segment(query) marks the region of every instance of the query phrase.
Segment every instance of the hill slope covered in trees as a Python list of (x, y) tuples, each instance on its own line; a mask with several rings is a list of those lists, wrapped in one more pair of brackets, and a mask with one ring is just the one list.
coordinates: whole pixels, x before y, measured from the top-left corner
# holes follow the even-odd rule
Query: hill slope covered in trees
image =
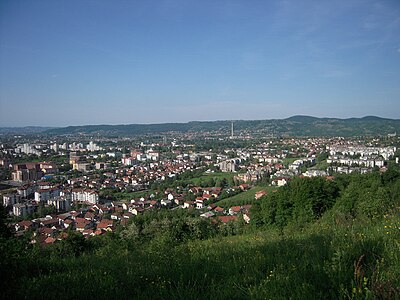
[(108, 236), (86, 239), (71, 232), (67, 239), (45, 248), (29, 245), (24, 241), (2, 236), (1, 241), (1, 269), (3, 295), (8, 298), (35, 299), (51, 298), (72, 299), (94, 298), (107, 299), (230, 299), (399, 299), (400, 292), (400, 172), (393, 168), (384, 173), (339, 176), (331, 181), (321, 178), (298, 178), (276, 192), (272, 192), (254, 204), (251, 212), (252, 222), (248, 225), (239, 220), (226, 224), (217, 224), (194, 216), (192, 212), (184, 210), (166, 211), (145, 214), (134, 219), (128, 227)]
[[(382, 118), (370, 116), (362, 118), (339, 119), (337, 118), (318, 118), (306, 116), (294, 116), (286, 119), (258, 120), (240, 120), (234, 121), (234, 127), (236, 131), (247, 131), (273, 135), (300, 136), (365, 136), (384, 135), (392, 133), (400, 132), (400, 120)], [(193, 132), (208, 132), (210, 131), (223, 133), (229, 135), (231, 128), (231, 121), (214, 121), (204, 122), (194, 121), (196, 122), (182, 123), (150, 124), (110, 125), (100, 125), (72, 126), (47, 130), (45, 133), (50, 134), (74, 134), (81, 133), (92, 134), (97, 133), (115, 135), (130, 135), (149, 134), (171, 132), (171, 131), (184, 133)]]

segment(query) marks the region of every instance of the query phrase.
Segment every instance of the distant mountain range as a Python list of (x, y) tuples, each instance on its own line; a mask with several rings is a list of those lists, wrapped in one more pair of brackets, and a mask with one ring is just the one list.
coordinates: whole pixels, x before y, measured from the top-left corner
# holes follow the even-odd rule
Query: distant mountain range
[[(385, 135), (400, 132), (400, 119), (390, 119), (373, 116), (368, 116), (361, 118), (351, 118), (347, 119), (331, 118), (320, 118), (309, 116), (303, 116), (299, 115), (284, 119), (256, 120), (239, 120), (233, 121), (235, 132), (257, 133), (261, 135), (288, 136), (368, 136)], [(169, 132), (179, 132), (183, 133), (198, 132), (217, 132), (228, 135), (230, 134), (231, 126), (231, 121), (192, 121), (194, 122), (182, 123), (146, 124), (114, 125), (98, 125), (70, 126), (61, 128), (29, 127), (20, 128), (19, 131), (15, 128), (0, 128), (0, 133), (25, 134), (34, 133), (38, 134), (59, 135), (89, 134), (116, 135), (124, 136), (150, 134), (161, 134)]]
[(0, 127), (0, 134), (4, 135), (6, 134), (10, 135), (11, 134), (17, 135), (22, 134), (24, 135), (29, 134), (36, 134), (44, 132), (51, 129), (54, 129), (54, 127), (49, 127), (31, 126), (28, 126), (24, 127)]

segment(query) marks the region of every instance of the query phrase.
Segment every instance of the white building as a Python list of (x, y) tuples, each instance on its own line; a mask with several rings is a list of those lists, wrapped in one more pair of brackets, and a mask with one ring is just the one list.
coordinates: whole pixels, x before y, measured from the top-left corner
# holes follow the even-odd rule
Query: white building
[(24, 186), (17, 188), (17, 192), (21, 197), (26, 198), (34, 193), (37, 189), (37, 185), (24, 185)]
[(154, 161), (158, 161), (159, 159), (159, 152), (153, 151), (154, 150), (149, 150), (149, 152), (148, 150), (146, 154), (147, 158), (148, 159)]
[(101, 150), (101, 147), (100, 147), (92, 141), (90, 141), (88, 145), (86, 147), (87, 150), (90, 151), (97, 151)]
[(21, 202), (21, 196), (18, 194), (7, 194), (3, 196), (3, 206), (13, 206), (13, 205)]
[(238, 168), (240, 161), (240, 159), (232, 159), (224, 161), (218, 164), (219, 167), (222, 172), (236, 172)]
[(17, 145), (16, 152), (19, 153), (32, 154), (40, 156), (42, 155), (42, 152), (36, 149), (34, 145), (32, 145), (25, 143), (26, 144)]
[(50, 199), (47, 201), (48, 205), (53, 205), (57, 210), (58, 211), (69, 211), (71, 208), (71, 200), (66, 197), (58, 197), (56, 198)]
[(90, 170), (91, 164), (86, 162), (77, 162), (73, 163), (73, 169), (81, 172), (86, 172)]
[(71, 199), (74, 203), (75, 201), (80, 202), (85, 202), (93, 204), (97, 204), (99, 201), (99, 196), (97, 192), (93, 190), (73, 189), (71, 195)]
[(126, 166), (130, 166), (135, 164), (136, 162), (136, 158), (134, 157), (125, 157), (121, 159), (122, 164)]
[(318, 177), (327, 176), (327, 172), (323, 170), (307, 170), (306, 172), (302, 174), (303, 176), (310, 177)]
[(197, 209), (201, 209), (205, 207), (205, 201), (206, 200), (202, 199), (199, 198), (195, 200), (196, 208)]
[(31, 203), (18, 203), (13, 205), (13, 214), (16, 216), (24, 216), (29, 215), (33, 213), (35, 209), (35, 205), (34, 205)]
[(40, 189), (35, 192), (35, 201), (40, 202), (46, 202), (50, 199), (55, 198), (60, 196), (60, 190), (57, 188), (52, 188), (50, 189)]

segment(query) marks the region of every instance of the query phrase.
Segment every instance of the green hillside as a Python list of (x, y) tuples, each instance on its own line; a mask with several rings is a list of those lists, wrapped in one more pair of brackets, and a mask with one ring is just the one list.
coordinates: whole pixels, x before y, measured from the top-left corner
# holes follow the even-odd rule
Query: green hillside
[[(256, 133), (264, 135), (303, 136), (364, 136), (385, 135), (392, 133), (400, 132), (400, 120), (394, 119), (388, 119), (371, 116), (360, 118), (341, 119), (335, 118), (319, 118), (307, 116), (294, 116), (286, 119), (256, 120), (238, 120), (234, 121), (234, 127), (237, 133), (241, 131)], [(231, 121), (219, 121), (199, 122), (180, 123), (150, 124), (110, 125), (99, 125), (71, 126), (63, 128), (56, 128), (45, 131), (46, 134), (71, 134), (84, 133), (88, 134), (99, 133), (105, 135), (110, 134), (117, 135), (135, 135), (174, 132), (186, 133), (191, 132), (195, 133), (202, 132), (213, 132), (230, 135)]]
[(85, 299), (94, 297), (102, 299), (400, 299), (400, 170), (390, 169), (385, 173), (340, 176), (331, 181), (320, 178), (297, 178), (288, 185), (254, 203), (251, 213), (251, 224), (245, 224), (241, 219), (225, 224), (217, 224), (197, 217), (185, 210), (163, 211), (138, 216), (129, 226), (112, 235), (88, 239), (72, 234), (65, 240), (45, 248), (27, 245), (25, 241), (2, 237), (0, 269), (2, 274), (2, 292), (4, 298), (37, 299)]
[(232, 206), (238, 205), (251, 204), (256, 201), (255, 198), (255, 193), (259, 191), (264, 190), (268, 192), (272, 192), (273, 190), (277, 190), (277, 188), (275, 187), (269, 187), (255, 186), (250, 189), (250, 190), (242, 192), (238, 194), (231, 197), (220, 200), (215, 203), (216, 205), (221, 206), (225, 208), (228, 208)]

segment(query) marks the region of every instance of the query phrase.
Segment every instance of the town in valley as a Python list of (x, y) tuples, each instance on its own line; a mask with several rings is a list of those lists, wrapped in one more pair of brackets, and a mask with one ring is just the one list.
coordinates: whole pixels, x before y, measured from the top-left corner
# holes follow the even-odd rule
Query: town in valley
[(242, 222), (245, 226), (252, 221), (252, 205), (269, 193), (273, 193), (296, 177), (322, 177), (332, 181), (337, 174), (385, 172), (389, 163), (399, 164), (399, 138), (395, 133), (371, 137), (289, 137), (269, 135), (264, 137), (258, 133), (247, 130), (235, 130), (233, 121), (230, 127), (217, 131), (184, 133), (171, 131), (160, 134), (146, 134), (127, 137), (86, 133), (57, 135), (31, 134), (4, 134), (0, 137), (1, 197), (7, 213), (7, 222), (14, 235), (28, 237), (30, 242), (45, 246), (66, 238), (73, 231), (89, 238), (115, 232), (127, 226), (137, 215), (168, 210), (188, 210), (197, 218), (209, 220), (215, 226), (224, 226), (231, 222)]

